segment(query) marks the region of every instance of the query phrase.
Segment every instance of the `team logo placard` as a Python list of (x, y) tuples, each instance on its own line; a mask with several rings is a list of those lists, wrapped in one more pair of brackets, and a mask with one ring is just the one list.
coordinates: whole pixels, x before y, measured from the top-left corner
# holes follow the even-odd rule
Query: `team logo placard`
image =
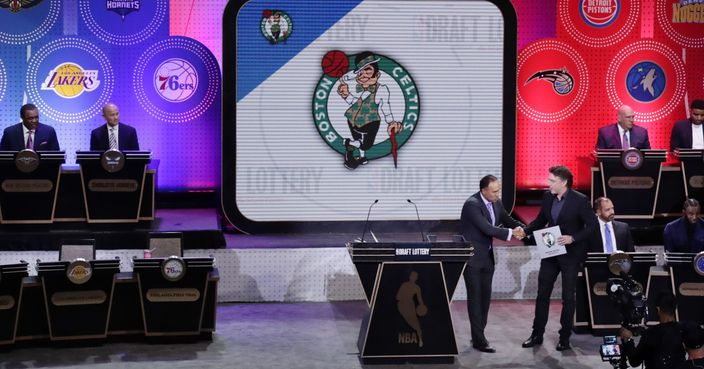
[(312, 107), (314, 124), (323, 141), (336, 152), (343, 156), (343, 164), (345, 168), (353, 170), (373, 160), (392, 155), (394, 167), (398, 166), (399, 161), (398, 152), (407, 143), (419, 121), (420, 111), (420, 98), (418, 89), (410, 74), (401, 64), (386, 56), (368, 51), (348, 56), (341, 50), (333, 50), (326, 53), (321, 60), (323, 73), (314, 90)]
[(135, 94), (140, 105), (151, 115), (158, 119), (168, 122), (182, 122), (191, 121), (205, 112), (213, 103), (220, 90), (220, 73), (218, 64), (211, 52), (204, 46), (196, 41), (185, 37), (173, 37), (150, 46), (138, 59), (133, 77)]
[(575, 49), (564, 43), (554, 40), (543, 40), (529, 45), (520, 53), (517, 64), (518, 72), (518, 84), (517, 99), (519, 111), (534, 120), (549, 123), (566, 119), (577, 111), (586, 99), (589, 79), (586, 63)]
[(94, 35), (105, 42), (116, 45), (131, 45), (143, 42), (156, 34), (168, 35), (168, 0), (152, 0), (148, 1), (140, 0), (79, 0), (79, 10), (82, 22), (80, 26), (86, 28), (85, 33)]
[(693, 266), (694, 270), (698, 275), (703, 276), (704, 276), (704, 252), (699, 252), (693, 259)]
[(46, 35), (57, 23), (61, 9), (62, 4), (61, 0), (0, 0), (0, 43), (5, 43), (19, 45), (25, 45), (33, 43)]
[(658, 25), (668, 37), (680, 45), (685, 47), (696, 48), (704, 47), (704, 0), (661, 0), (656, 2), (656, 12)]
[(289, 15), (281, 10), (276, 10), (268, 9), (263, 11), (260, 26), (260, 30), (262, 34), (271, 44), (275, 44), (286, 41), (290, 37), (293, 30), (293, 24)]
[(592, 47), (606, 47), (616, 44), (632, 33), (639, 18), (639, 12), (640, 4), (639, 0), (558, 0), (558, 15), (560, 27), (575, 40), (581, 44)]
[(115, 82), (112, 67), (107, 57), (100, 48), (80, 38), (68, 37), (50, 42), (37, 51), (29, 60), (26, 75), (28, 98), (37, 105), (42, 114), (60, 122), (75, 123), (90, 119), (100, 114), (102, 107), (111, 97)]
[(23, 173), (30, 173), (34, 171), (38, 168), (40, 160), (38, 154), (34, 151), (30, 149), (25, 149), (18, 152), (15, 157), (15, 165), (18, 170)]
[(162, 274), (165, 279), (169, 281), (177, 281), (181, 279), (185, 275), (186, 271), (186, 267), (185, 263), (182, 258), (176, 256), (172, 256), (167, 258), (162, 261), (161, 268)]
[(110, 149), (103, 153), (100, 160), (102, 168), (110, 173), (118, 172), (122, 170), (125, 164), (125, 158), (123, 153), (118, 150), (114, 149)]
[(623, 151), (621, 155), (621, 160), (622, 164), (626, 169), (631, 170), (635, 170), (639, 169), (642, 165), (644, 161), (644, 157), (643, 153), (639, 150), (635, 148), (631, 148)]
[(78, 285), (83, 284), (87, 282), (91, 279), (92, 275), (92, 268), (89, 262), (82, 258), (78, 258), (69, 263), (66, 273), (67, 278), (73, 283)]
[(607, 95), (615, 109), (625, 104), (630, 106), (637, 112), (639, 121), (648, 122), (660, 120), (673, 111), (683, 100), (686, 88), (686, 80), (684, 64), (678, 54), (662, 43), (650, 40), (643, 40), (629, 45), (619, 51), (611, 62), (607, 71), (606, 78)]
[(548, 248), (552, 247), (556, 245), (556, 239), (553, 233), (551, 232), (545, 232), (541, 234), (544, 243)]

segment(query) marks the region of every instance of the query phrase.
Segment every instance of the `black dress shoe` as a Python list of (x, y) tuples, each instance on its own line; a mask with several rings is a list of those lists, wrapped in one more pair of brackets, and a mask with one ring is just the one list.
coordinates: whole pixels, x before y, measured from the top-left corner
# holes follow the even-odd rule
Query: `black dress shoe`
[(524, 348), (528, 348), (533, 347), (537, 345), (541, 345), (543, 342), (543, 337), (541, 336), (535, 336), (531, 335), (527, 340), (522, 343), (522, 347)]
[(495, 353), (496, 351), (494, 348), (487, 344), (483, 345), (474, 345), (473, 343), (472, 347), (477, 350), (482, 352), (489, 353)]
[(557, 351), (561, 351), (570, 350), (571, 348), (569, 341), (559, 341), (558, 346), (557, 344), (556, 349)]

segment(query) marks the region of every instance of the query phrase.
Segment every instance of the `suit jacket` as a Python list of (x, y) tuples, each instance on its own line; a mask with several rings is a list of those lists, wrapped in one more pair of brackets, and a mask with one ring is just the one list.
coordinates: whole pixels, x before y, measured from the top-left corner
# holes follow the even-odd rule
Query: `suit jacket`
[(569, 188), (563, 197), (565, 202), (557, 219), (553, 219), (551, 213), (552, 203), (556, 200), (556, 196), (547, 191), (544, 195), (542, 200), (540, 212), (534, 221), (530, 223), (526, 229), (526, 234), (532, 234), (532, 232), (543, 228), (558, 225), (563, 235), (571, 235), (574, 239), (574, 243), (566, 246), (567, 253), (556, 257), (572, 262), (579, 263), (585, 259), (587, 247), (587, 240), (598, 226), (598, 222), (596, 216), (589, 205), (587, 197), (580, 193)]
[(664, 230), (663, 238), (665, 250), (672, 252), (692, 252), (697, 253), (704, 250), (704, 220), (700, 219), (697, 221), (693, 235), (694, 239), (692, 243), (691, 248), (688, 239), (686, 226), (687, 220), (683, 217), (680, 218), (667, 224)]
[[(34, 151), (56, 151), (60, 150), (56, 133), (53, 127), (40, 123), (39, 122), (33, 136)], [(19, 151), (25, 149), (26, 143), (23, 132), (22, 123), (19, 123), (5, 128), (0, 144), (0, 150), (9, 151)]]
[[(118, 136), (118, 149), (122, 151), (127, 150), (139, 150), (139, 146), (136, 129), (124, 123), (119, 123)], [(109, 140), (107, 124), (104, 124), (91, 131), (90, 150), (95, 151), (107, 151), (109, 148)]]
[[(692, 148), (693, 141), (692, 134), (692, 126), (691, 122), (688, 118), (687, 120), (683, 120), (677, 121), (673, 127), (671, 132), (670, 143), (670, 151), (673, 151), (678, 148)], [(704, 124), (697, 127), (701, 130)]]
[[(492, 260), (490, 247), (494, 238), (506, 240), (509, 233), (509, 228), (513, 228), (524, 225), (511, 217), (504, 208), (501, 200), (492, 203), (497, 225), (491, 224), (491, 216), (478, 191), (466, 200), (462, 209), (460, 221), (461, 233), (471, 244), (475, 249), (475, 254), (470, 260), (470, 265), (478, 265), (481, 263)], [(501, 224), (507, 228), (500, 227)]]
[[(629, 225), (626, 223), (614, 220), (612, 224), (616, 241), (617, 250), (628, 252), (635, 252), (634, 244)], [(600, 229), (601, 225), (597, 219), (597, 227), (590, 237), (588, 247), (588, 252), (604, 252), (604, 247)]]
[[(598, 130), (598, 138), (596, 146), (597, 149), (622, 149), (622, 138), (619, 134), (618, 123), (603, 127)], [(639, 149), (650, 149), (651, 147), (649, 141), (647, 129), (634, 125), (630, 131), (630, 146)]]

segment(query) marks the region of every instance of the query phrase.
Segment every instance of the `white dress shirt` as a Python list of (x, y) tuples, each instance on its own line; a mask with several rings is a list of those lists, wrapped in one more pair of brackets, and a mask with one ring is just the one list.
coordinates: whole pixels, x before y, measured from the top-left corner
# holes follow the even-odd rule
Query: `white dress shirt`
[(692, 149), (704, 149), (704, 134), (701, 123), (700, 125), (691, 124), (692, 130)]
[(611, 238), (613, 247), (613, 252), (614, 252), (618, 250), (615, 237), (615, 232), (613, 226), (613, 222), (604, 222), (602, 219), (597, 217), (598, 218), (601, 235), (603, 252), (605, 253), (607, 252), (606, 241), (606, 237), (604, 228), (606, 224), (608, 226), (611, 234)]
[[(619, 138), (622, 145), (623, 139), (623, 135), (625, 131), (628, 139), (629, 145), (629, 146), (633, 147), (631, 140), (630, 134), (630, 130), (628, 131), (627, 131), (621, 127), (621, 125), (617, 123), (617, 125), (619, 133)], [(622, 148), (623, 150), (628, 149), (626, 148)]]
[(116, 148), (114, 149), (119, 149), (119, 122), (117, 125), (113, 126), (110, 126), (112, 125), (106, 123), (108, 132), (108, 145), (109, 143), (109, 142), (111, 131), (112, 128), (114, 131), (115, 140), (116, 144)]
[[(494, 211), (494, 219), (498, 224), (498, 219), (496, 219), (496, 212), (494, 208), (493, 207), (493, 203), (492, 203), (485, 198), (480, 191), (480, 196), (488, 212), (488, 207), (491, 206)], [(509, 228), (508, 231), (509, 231), (508, 236), (505, 241), (510, 241), (512, 236), (512, 229)], [(499, 226), (496, 224), (491, 224), (494, 226)], [(491, 217), (491, 212), (490, 215)]]

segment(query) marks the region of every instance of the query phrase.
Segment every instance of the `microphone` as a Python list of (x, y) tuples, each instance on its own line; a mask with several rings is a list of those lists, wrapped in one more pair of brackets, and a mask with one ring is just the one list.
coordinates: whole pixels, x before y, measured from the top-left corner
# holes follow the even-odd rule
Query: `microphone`
[(414, 206), (416, 211), (418, 224), (421, 235), (421, 241), (423, 242), (425, 241), (425, 237), (423, 232), (421, 220), (420, 219), (417, 205), (412, 201), (409, 199), (406, 201)]
[(364, 226), (363, 231), (360, 242), (363, 243), (364, 243), (364, 238), (366, 233), (370, 215), (372, 207), (380, 201), (377, 199), (373, 201), (369, 208), (367, 217), (366, 218)]

